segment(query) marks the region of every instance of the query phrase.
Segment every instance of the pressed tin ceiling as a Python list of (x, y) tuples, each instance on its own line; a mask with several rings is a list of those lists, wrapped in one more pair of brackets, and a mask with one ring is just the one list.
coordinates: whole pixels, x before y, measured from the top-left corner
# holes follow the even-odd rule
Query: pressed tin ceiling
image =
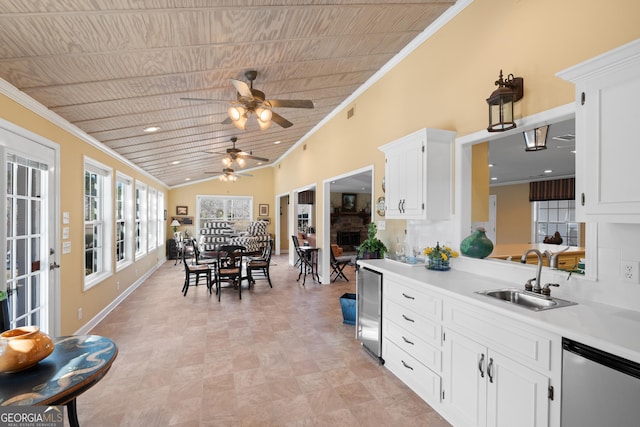
[[(207, 154), (205, 150), (222, 152), (231, 147), (230, 138), (236, 135), (238, 148), (274, 162), (361, 86), (450, 7), (455, 0), (394, 1), (320, 0), (279, 1), (275, 0), (149, 0), (145, 1), (123, 0), (1, 0), (0, 5), (0, 77), (69, 122), (169, 186), (212, 177), (204, 171), (221, 170), (221, 155)], [(229, 78), (246, 81), (244, 73), (249, 70), (259, 71), (253, 86), (272, 99), (312, 99), (315, 109), (273, 108), (294, 125), (286, 130), (275, 124), (263, 132), (251, 117), (246, 130), (238, 130), (231, 124), (223, 125), (229, 103), (186, 102), (180, 98), (203, 98), (232, 101), (237, 97)], [(160, 126), (156, 133), (142, 132), (149, 125)], [(244, 169), (259, 166), (254, 160)]]

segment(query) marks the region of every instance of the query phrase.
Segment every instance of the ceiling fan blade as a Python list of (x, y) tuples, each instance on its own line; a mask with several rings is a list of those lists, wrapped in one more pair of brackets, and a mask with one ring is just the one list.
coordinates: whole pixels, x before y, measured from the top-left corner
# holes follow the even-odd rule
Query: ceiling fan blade
[(252, 174), (242, 173), (235, 172), (235, 175), (240, 176), (248, 177), (252, 177), (253, 176)]
[(266, 158), (259, 157), (250, 155), (245, 155), (241, 157), (243, 157), (246, 159), (250, 159), (264, 162), (268, 162), (269, 160)]
[(238, 80), (234, 79), (230, 79), (231, 82), (234, 86), (236, 90), (240, 95), (244, 97), (253, 98), (253, 95), (250, 88), (245, 82)]
[(273, 108), (306, 108), (310, 109), (314, 108), (314, 103), (310, 100), (279, 100), (271, 99), (265, 101), (265, 104), (269, 105)]
[(251, 159), (261, 161), (265, 161), (265, 162), (269, 161), (268, 159), (260, 157), (254, 156), (250, 153), (242, 151), (239, 151), (237, 154), (238, 156), (246, 159)]
[(292, 126), (294, 124), (293, 123), (276, 113), (272, 111), (272, 121), (284, 128), (288, 128)]
[(211, 150), (205, 150), (204, 152), (209, 154), (220, 155), (226, 155), (229, 153), (223, 152), (219, 152)]
[(203, 173), (208, 174), (223, 174), (226, 172), (218, 171), (206, 171)]
[(232, 120), (228, 117), (220, 123), (225, 125), (227, 124), (231, 124), (232, 122)]
[(180, 100), (186, 101), (205, 102), (209, 103), (222, 102), (227, 103), (230, 101), (226, 100), (209, 99), (205, 98), (197, 98), (181, 97)]

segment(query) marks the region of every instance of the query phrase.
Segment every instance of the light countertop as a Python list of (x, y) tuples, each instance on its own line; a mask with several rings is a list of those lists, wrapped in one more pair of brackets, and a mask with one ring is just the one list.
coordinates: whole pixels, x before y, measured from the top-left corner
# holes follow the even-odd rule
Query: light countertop
[(474, 291), (516, 287), (513, 283), (474, 274), (453, 268), (447, 272), (429, 270), (425, 268), (408, 268), (396, 262), (385, 260), (358, 260), (359, 264), (368, 268), (429, 287), (431, 291), (439, 292), (445, 296), (454, 297), (476, 306), (511, 317), (515, 320), (585, 344), (636, 362), (640, 364), (640, 312), (594, 302), (562, 297), (577, 302), (577, 305), (536, 312), (479, 294)]
[(538, 249), (542, 254), (547, 250), (553, 253), (559, 252), (568, 247), (569, 248), (561, 253), (568, 255), (574, 254), (575, 255), (584, 255), (585, 251), (584, 247), (562, 245), (546, 244), (528, 244), (525, 243), (521, 244), (505, 244), (495, 245), (493, 252), (488, 256), (491, 258), (506, 259), (511, 256), (514, 259), (518, 259), (529, 249)]

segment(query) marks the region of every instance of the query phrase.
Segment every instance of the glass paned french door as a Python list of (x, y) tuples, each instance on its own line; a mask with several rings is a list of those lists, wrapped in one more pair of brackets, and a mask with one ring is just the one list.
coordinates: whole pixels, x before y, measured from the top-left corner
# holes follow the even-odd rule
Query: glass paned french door
[(56, 261), (55, 227), (53, 189), (53, 168), (55, 160), (55, 150), (0, 128), (0, 151), (3, 161), (2, 173), (4, 180), (4, 207), (6, 214), (5, 245), (6, 257), (6, 273), (0, 284), (0, 295), (6, 299), (3, 303), (8, 314), (9, 328), (35, 324), (48, 333), (57, 333), (57, 275), (54, 270), (58, 265)]

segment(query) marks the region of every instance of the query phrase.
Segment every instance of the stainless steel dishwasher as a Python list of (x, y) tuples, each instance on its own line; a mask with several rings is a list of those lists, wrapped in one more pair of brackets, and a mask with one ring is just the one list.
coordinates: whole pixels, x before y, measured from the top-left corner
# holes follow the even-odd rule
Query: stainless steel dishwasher
[(380, 363), (384, 363), (381, 352), (382, 324), (382, 274), (373, 270), (361, 266), (357, 271), (357, 285), (356, 289), (357, 309), (357, 320), (356, 324), (357, 338), (362, 344), (363, 348), (376, 358)]
[(571, 340), (563, 338), (562, 379), (562, 400), (561, 427), (628, 427), (640, 425), (640, 364), (622, 358)]

